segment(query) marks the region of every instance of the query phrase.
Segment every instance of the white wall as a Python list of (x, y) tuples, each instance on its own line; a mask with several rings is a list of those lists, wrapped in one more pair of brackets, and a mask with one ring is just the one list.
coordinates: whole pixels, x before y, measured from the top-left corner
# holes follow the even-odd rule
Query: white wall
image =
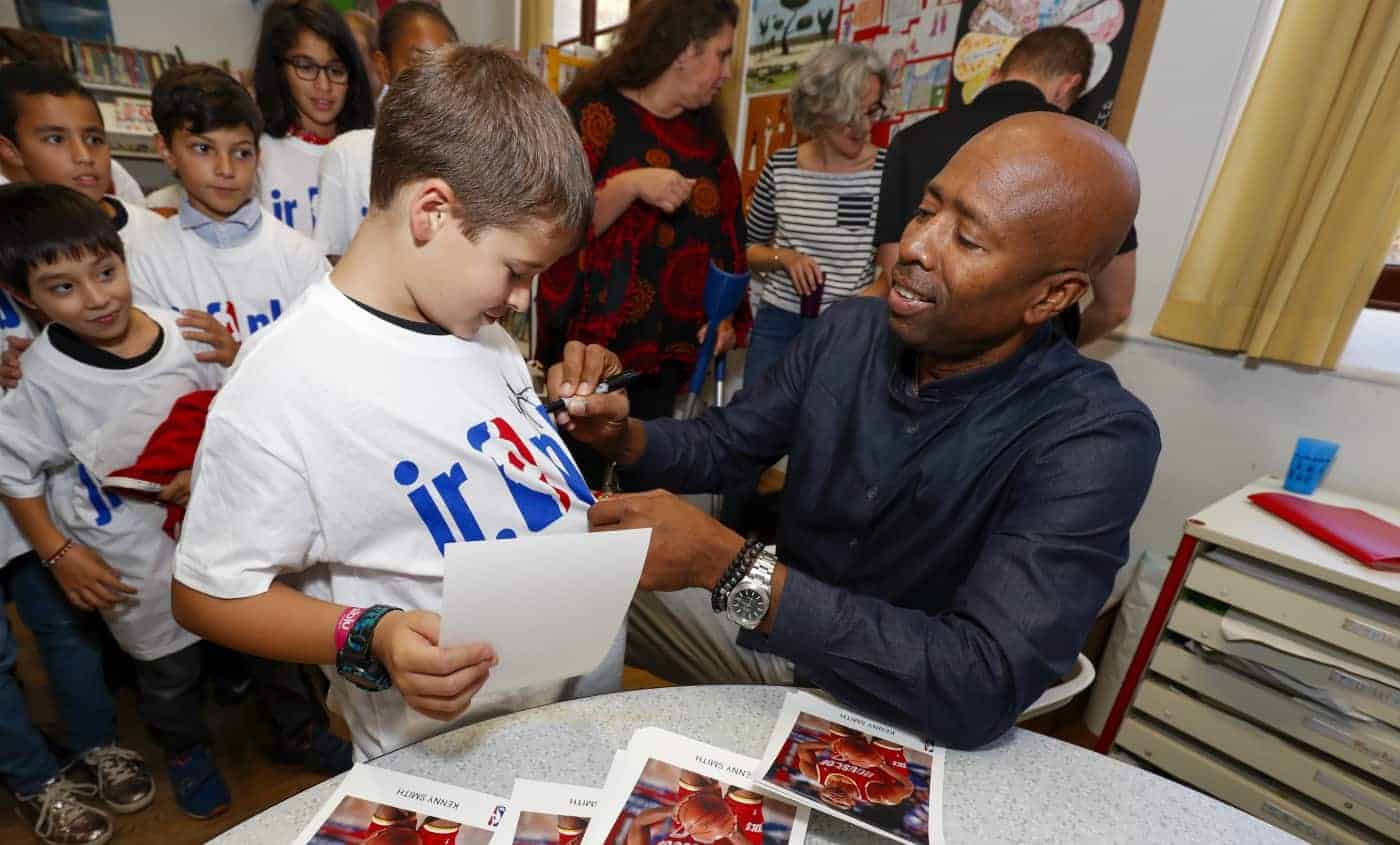
[(1128, 142), (1142, 173), (1143, 203), (1139, 218), (1139, 284), (1133, 315), (1122, 336), (1099, 343), (1090, 351), (1113, 364), (1123, 382), (1151, 407), (1163, 432), (1164, 448), (1153, 487), (1133, 535), (1134, 555), (1145, 548), (1171, 553), (1185, 517), (1257, 476), (1285, 470), (1297, 435), (1315, 435), (1339, 441), (1343, 447), (1325, 484), (1347, 492), (1396, 502), (1395, 478), (1400, 477), (1400, 452), (1394, 439), (1400, 412), (1400, 383), (1363, 379), (1355, 373), (1317, 373), (1211, 353), (1149, 337), (1150, 329), (1167, 292), (1221, 139), (1231, 120), (1235, 79), (1250, 66), (1249, 40), (1257, 17), (1266, 22), (1276, 10), (1273, 0), (1173, 0), (1165, 10)]
[(119, 45), (170, 52), (178, 44), (187, 60), (216, 63), (226, 57), (236, 68), (251, 67), (260, 19), (260, 9), (247, 0), (200, 0), (196, 2), (171, 2), (167, 0), (109, 0), (115, 39)]
[(516, 3), (511, 0), (443, 0), (442, 7), (457, 29), (462, 40), (467, 43), (514, 47), (517, 39), (516, 16)]

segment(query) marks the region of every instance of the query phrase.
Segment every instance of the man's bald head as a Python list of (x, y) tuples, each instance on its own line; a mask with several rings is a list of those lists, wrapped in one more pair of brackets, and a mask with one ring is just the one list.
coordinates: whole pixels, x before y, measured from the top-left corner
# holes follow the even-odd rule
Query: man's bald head
[(908, 343), (938, 360), (971, 361), (1019, 347), (1034, 329), (1073, 304), (1122, 246), (1136, 214), (1140, 190), (1135, 165), (1124, 147), (1105, 132), (1081, 120), (1056, 113), (1036, 112), (1012, 116), (992, 125), (967, 143), (929, 184), (918, 213), (901, 238), (899, 262), (891, 275), (892, 328)]
[(1049, 112), (1030, 112), (1003, 119), (974, 136), (949, 163), (950, 168), (964, 155), (992, 165), (986, 177), (997, 181), (1004, 190), (1008, 217), (1022, 216), (1037, 235), (1036, 239), (1052, 263), (1097, 273), (1116, 255), (1136, 217), (1141, 192), (1136, 166), (1127, 149), (1113, 136), (1084, 120)]

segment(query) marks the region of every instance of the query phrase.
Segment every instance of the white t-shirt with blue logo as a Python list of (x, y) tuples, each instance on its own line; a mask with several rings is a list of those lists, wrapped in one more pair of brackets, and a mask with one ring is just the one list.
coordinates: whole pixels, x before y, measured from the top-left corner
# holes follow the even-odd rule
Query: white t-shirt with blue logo
[[(192, 588), (220, 598), (256, 597), (280, 577), (312, 596), (350, 606), (387, 605), (438, 612), (441, 608), (445, 550), (452, 544), (493, 541), (540, 533), (585, 533), (592, 495), (533, 388), (529, 372), (512, 337), (498, 325), (483, 327), (473, 340), (415, 332), (367, 311), (325, 280), (313, 286), (291, 312), (241, 356), (210, 414), (195, 468), (192, 496), (176, 557), (175, 578)], [(397, 692), (369, 693), (356, 688), (325, 667), (331, 682), (331, 704), (348, 722), (359, 760), (374, 757), (453, 727), (412, 712)], [(607, 661), (588, 676), (519, 690), (477, 696), (463, 721), (475, 721), (580, 694), (617, 690), (621, 679), (621, 633)]]
[(259, 140), (258, 190), (261, 204), (279, 220), (309, 238), (313, 234), (318, 193), (319, 163), (329, 145), (313, 144), (291, 135), (279, 139), (264, 133)]
[(279, 223), (264, 209), (256, 235), (247, 242), (231, 248), (217, 248), (182, 226), (178, 216), (163, 221), (127, 259), (135, 303), (176, 310), (190, 309), (205, 310), (223, 322), (240, 342), (248, 340), (272, 324), (312, 284), (323, 277), (331, 269), (320, 249), (308, 238)]
[(344, 255), (367, 212), (370, 202), (370, 186), (374, 129), (363, 129), (343, 133), (330, 144), (320, 162), (319, 185), (314, 232), (314, 238), (328, 256)]
[[(182, 338), (174, 314), (154, 309), (147, 312), (163, 329), (162, 346), (152, 359), (130, 369), (110, 369), (81, 362), (56, 349), (46, 330), (23, 355), (24, 379), (0, 404), (0, 493), (18, 498), (45, 495), (55, 523), (67, 536), (97, 552), (138, 593), (102, 615), (122, 649), (139, 660), (153, 660), (178, 651), (199, 639), (176, 624), (170, 608), (171, 564), (176, 544), (162, 531), (166, 511), (160, 504), (116, 494), (98, 486), (85, 466), (72, 457), (74, 449), (107, 453), (124, 445), (134, 465), (149, 435), (133, 437), (123, 422), (133, 413), (146, 413), (155, 388), (168, 415), (169, 397), (199, 390), (217, 390), (226, 374), (222, 366), (196, 361), (194, 344)], [(120, 430), (124, 443), (93, 444), (111, 430)]]
[[(34, 328), (30, 321), (4, 289), (0, 287), (0, 353), (4, 350), (6, 343), (5, 338), (13, 336), (24, 339), (33, 337)], [(28, 551), (29, 546), (9, 515), (8, 509), (0, 505), (0, 568), (4, 567), (9, 561)], [(0, 398), (7, 394), (0, 387)]]

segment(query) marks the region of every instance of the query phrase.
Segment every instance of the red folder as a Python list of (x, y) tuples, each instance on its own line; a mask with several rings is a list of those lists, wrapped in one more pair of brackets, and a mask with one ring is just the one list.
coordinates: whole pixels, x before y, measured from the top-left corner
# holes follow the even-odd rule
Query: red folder
[(1282, 493), (1257, 493), (1249, 496), (1251, 502), (1300, 528), (1306, 532), (1372, 568), (1388, 571), (1400, 571), (1400, 527), (1359, 509), (1333, 506)]

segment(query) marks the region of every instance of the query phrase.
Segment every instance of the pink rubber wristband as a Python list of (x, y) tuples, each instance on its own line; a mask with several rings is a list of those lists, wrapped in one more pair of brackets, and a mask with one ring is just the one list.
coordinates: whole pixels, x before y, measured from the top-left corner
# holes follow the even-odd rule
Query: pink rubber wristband
[(335, 629), (335, 644), (337, 653), (342, 651), (355, 624), (365, 611), (362, 607), (349, 607), (339, 616)]

